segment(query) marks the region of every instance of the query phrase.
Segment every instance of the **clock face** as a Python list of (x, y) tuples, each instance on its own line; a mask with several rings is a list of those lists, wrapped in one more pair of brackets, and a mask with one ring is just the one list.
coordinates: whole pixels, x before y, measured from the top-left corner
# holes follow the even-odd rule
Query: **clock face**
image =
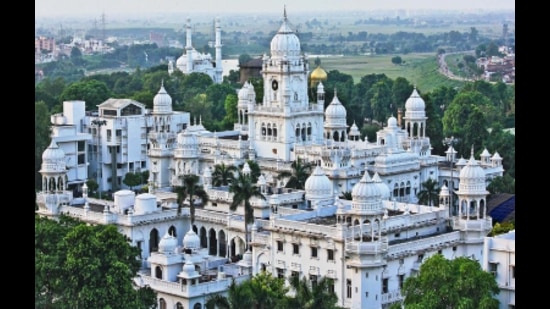
[(278, 82), (275, 80), (273, 80), (272, 83), (272, 88), (273, 90), (277, 90), (278, 88)]

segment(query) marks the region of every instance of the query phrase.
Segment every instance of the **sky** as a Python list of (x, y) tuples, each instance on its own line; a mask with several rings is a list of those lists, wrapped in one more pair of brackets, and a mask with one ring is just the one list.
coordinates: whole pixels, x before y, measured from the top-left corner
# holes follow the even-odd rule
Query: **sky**
[(142, 15), (168, 12), (177, 13), (182, 12), (186, 14), (208, 12), (219, 15), (225, 13), (257, 13), (261, 12), (274, 13), (282, 11), (286, 4), (287, 12), (320, 11), (344, 11), (348, 10), (361, 11), (406, 9), (411, 10), (423, 10), (427, 9), (442, 10), (465, 10), (470, 11), (481, 10), (515, 10), (515, 0), (335, 0), (296, 0), (292, 1), (270, 0), (204, 0), (196, 1), (184, 0), (35, 0), (35, 17), (73, 17), (105, 14), (106, 15)]

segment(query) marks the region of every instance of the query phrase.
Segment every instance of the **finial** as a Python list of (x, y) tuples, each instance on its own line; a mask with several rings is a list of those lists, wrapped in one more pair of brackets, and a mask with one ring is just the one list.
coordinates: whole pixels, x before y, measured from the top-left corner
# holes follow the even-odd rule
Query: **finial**
[(284, 8), (284, 20), (286, 21), (287, 20), (286, 5), (285, 3)]
[(164, 78), (162, 78), (161, 83), (161, 87), (165, 86), (163, 85), (164, 83)]
[(474, 146), (472, 143), (471, 150), (471, 157), (474, 158)]
[(334, 91), (334, 96), (337, 97), (337, 89), (335, 86)]

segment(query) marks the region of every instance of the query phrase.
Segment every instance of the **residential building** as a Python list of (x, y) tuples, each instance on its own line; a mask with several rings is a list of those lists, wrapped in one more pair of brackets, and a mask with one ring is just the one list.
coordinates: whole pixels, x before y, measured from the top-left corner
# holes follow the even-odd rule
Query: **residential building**
[(515, 230), (492, 237), (486, 237), (484, 240), (484, 250), (485, 254), (483, 258), (483, 262), (482, 266), (484, 270), (492, 273), (495, 277), (500, 289), (498, 297), (500, 304), (499, 309), (511, 309), (515, 308)]

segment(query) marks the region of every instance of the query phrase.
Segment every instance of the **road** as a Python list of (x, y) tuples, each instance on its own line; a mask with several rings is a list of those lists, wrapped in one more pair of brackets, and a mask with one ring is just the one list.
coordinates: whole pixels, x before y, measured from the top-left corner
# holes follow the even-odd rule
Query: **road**
[(440, 73), (444, 75), (450, 79), (464, 81), (474, 81), (473, 79), (461, 77), (455, 75), (449, 70), (445, 60), (446, 57), (450, 55), (459, 54), (470, 53), (474, 54), (475, 53), (474, 49), (469, 51), (464, 51), (447, 53), (439, 54), (438, 57), (438, 65)]

